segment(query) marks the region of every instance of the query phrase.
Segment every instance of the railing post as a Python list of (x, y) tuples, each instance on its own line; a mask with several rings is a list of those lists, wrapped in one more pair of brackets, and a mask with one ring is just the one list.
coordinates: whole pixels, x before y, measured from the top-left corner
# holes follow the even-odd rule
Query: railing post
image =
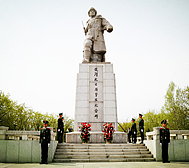
[(153, 134), (154, 132), (153, 136), (153, 140), (159, 140), (159, 131), (160, 127), (154, 127), (153, 130)]
[(0, 140), (4, 140), (7, 139), (6, 133), (9, 128), (10, 127), (0, 126)]
[(24, 133), (22, 136), (22, 140), (28, 140), (28, 136), (26, 134), (24, 135)]

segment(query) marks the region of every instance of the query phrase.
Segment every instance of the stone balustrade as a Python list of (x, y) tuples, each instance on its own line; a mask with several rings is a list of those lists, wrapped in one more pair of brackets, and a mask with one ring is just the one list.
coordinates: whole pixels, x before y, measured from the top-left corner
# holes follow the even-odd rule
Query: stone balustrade
[[(40, 131), (22, 131), (8, 130), (8, 127), (0, 126), (0, 162), (15, 163), (39, 163), (41, 159), (41, 148), (39, 144), (39, 141)], [(56, 133), (53, 132), (53, 128), (50, 127), (51, 131), (51, 139), (49, 148), (48, 153), (48, 162), (52, 162), (56, 148), (58, 142), (56, 141), (55, 140)]]
[[(188, 161), (189, 159), (189, 130), (170, 130), (170, 142), (168, 150), (169, 156), (169, 160), (172, 161)], [(144, 141), (145, 144), (149, 149), (152, 153), (156, 159), (156, 161), (162, 161), (162, 148), (160, 145), (159, 135), (159, 131), (160, 127), (154, 127), (152, 132), (146, 132), (147, 140)]]
[[(40, 131), (22, 131), (8, 130), (9, 127), (0, 126), (0, 140), (39, 140)], [(53, 132), (53, 128), (51, 127), (50, 126), (51, 132), (51, 140), (55, 140), (56, 134), (57, 133)]]
[[(189, 139), (189, 130), (170, 130), (170, 139)], [(159, 131), (160, 127), (154, 127), (152, 132), (146, 132), (147, 140), (159, 140)]]

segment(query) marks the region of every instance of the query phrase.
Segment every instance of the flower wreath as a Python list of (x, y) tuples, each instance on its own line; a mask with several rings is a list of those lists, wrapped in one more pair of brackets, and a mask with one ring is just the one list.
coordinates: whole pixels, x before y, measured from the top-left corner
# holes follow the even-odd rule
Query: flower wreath
[(111, 143), (113, 139), (113, 134), (115, 131), (113, 126), (111, 122), (110, 124), (107, 123), (103, 125), (103, 131), (101, 132), (104, 132), (104, 141), (107, 142)]
[(91, 131), (91, 124), (90, 124), (86, 122), (85, 123), (81, 123), (81, 126), (79, 126), (79, 130), (81, 133), (80, 137), (83, 144), (84, 143), (88, 143), (90, 139), (90, 135), (89, 131)]

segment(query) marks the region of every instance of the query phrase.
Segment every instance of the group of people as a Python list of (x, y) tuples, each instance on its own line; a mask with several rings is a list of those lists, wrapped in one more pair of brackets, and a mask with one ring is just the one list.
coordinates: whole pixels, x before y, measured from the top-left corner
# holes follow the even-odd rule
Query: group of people
[[(133, 123), (130, 131), (130, 128), (128, 128), (128, 138), (130, 144), (131, 142), (131, 135), (132, 137), (132, 143), (135, 144), (136, 144), (137, 140), (137, 129), (136, 125), (135, 120), (136, 119), (132, 118), (132, 123)], [(139, 119), (140, 117), (139, 122), (139, 128), (141, 139), (141, 144), (143, 144), (144, 138), (144, 121), (142, 117), (144, 115), (140, 114), (139, 115)]]
[[(168, 121), (164, 120), (161, 122), (162, 126), (159, 131), (159, 136), (160, 134), (159, 140), (160, 138), (160, 144), (162, 147), (162, 162), (165, 163), (171, 163), (168, 160), (168, 146), (170, 143), (170, 135), (169, 128), (165, 127), (167, 126), (167, 122)], [(128, 129), (128, 135), (129, 143), (131, 143), (131, 135), (132, 137), (132, 143), (135, 144), (136, 144), (137, 138), (137, 129), (136, 125), (135, 120), (136, 119), (132, 118), (133, 125), (132, 123), (131, 131), (129, 127)], [(140, 114), (139, 115), (139, 128), (141, 139), (140, 145), (141, 144), (143, 144), (144, 138), (144, 121), (142, 117), (144, 115)]]
[[(51, 136), (50, 128), (48, 126), (48, 121), (43, 121), (44, 126), (45, 127), (41, 128), (40, 133), (40, 141), (39, 141), (41, 148), (41, 164), (48, 164), (48, 160), (47, 162), (48, 156), (48, 147), (50, 146)], [(60, 113), (59, 115), (57, 131), (57, 139), (59, 143), (62, 143), (63, 141), (64, 126), (64, 122), (63, 122), (64, 120), (63, 113)]]
[[(40, 141), (39, 141), (41, 148), (41, 164), (47, 164), (48, 154), (48, 148), (50, 144), (51, 136), (50, 129), (48, 126), (48, 121), (43, 121), (44, 126), (40, 131)], [(169, 128), (165, 127), (167, 126), (167, 122), (168, 121), (164, 120), (161, 122), (162, 126), (159, 131), (160, 131), (160, 144), (162, 147), (162, 162), (165, 163), (169, 163), (168, 158), (168, 146), (170, 143), (170, 135)], [(57, 131), (57, 139), (59, 143), (61, 143), (63, 142), (64, 124), (64, 120), (63, 113), (60, 113), (59, 115)], [(136, 144), (137, 138), (137, 129), (136, 125), (135, 120), (136, 119), (132, 118), (132, 123), (131, 131), (129, 127), (128, 131), (128, 135), (129, 143), (131, 143), (131, 135), (132, 137), (132, 143), (135, 144)], [(144, 121), (142, 117), (144, 115), (140, 114), (139, 115), (139, 129), (141, 138), (141, 142), (139, 143), (143, 144), (144, 138)]]

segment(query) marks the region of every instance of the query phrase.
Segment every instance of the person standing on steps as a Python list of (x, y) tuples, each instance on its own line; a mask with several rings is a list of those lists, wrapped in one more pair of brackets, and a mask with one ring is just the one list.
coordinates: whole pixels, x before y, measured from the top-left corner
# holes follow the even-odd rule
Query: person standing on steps
[(137, 132), (135, 120), (136, 119), (132, 118), (132, 122), (133, 122), (131, 129), (132, 137), (132, 143), (135, 144), (136, 144), (137, 138)]
[(162, 147), (162, 162), (165, 163), (170, 163), (170, 161), (168, 161), (168, 146), (170, 143), (170, 135), (169, 128), (166, 127), (167, 123), (166, 119), (165, 121), (164, 119), (161, 123), (163, 127), (161, 127), (159, 131), (160, 133), (160, 144)]
[(144, 121), (142, 117), (144, 115), (140, 114), (139, 115), (139, 119), (140, 117), (139, 122), (139, 129), (141, 137), (141, 143), (139, 144), (143, 144), (144, 138)]
[(128, 130), (128, 134), (127, 132), (128, 136), (129, 143), (131, 143), (131, 138), (130, 140), (131, 136), (131, 131), (129, 127)]
[(48, 121), (43, 121), (44, 126), (45, 127), (41, 128), (40, 133), (40, 142), (39, 142), (41, 146), (41, 163), (39, 164), (48, 164), (47, 160), (48, 158), (48, 148), (50, 144), (50, 137), (51, 139), (50, 128), (46, 126), (48, 126)]
[(63, 141), (64, 126), (64, 121), (63, 123), (64, 119), (63, 115), (62, 117), (63, 113), (59, 113), (58, 125), (57, 132), (58, 136), (57, 134), (58, 138), (58, 143), (62, 143)]

